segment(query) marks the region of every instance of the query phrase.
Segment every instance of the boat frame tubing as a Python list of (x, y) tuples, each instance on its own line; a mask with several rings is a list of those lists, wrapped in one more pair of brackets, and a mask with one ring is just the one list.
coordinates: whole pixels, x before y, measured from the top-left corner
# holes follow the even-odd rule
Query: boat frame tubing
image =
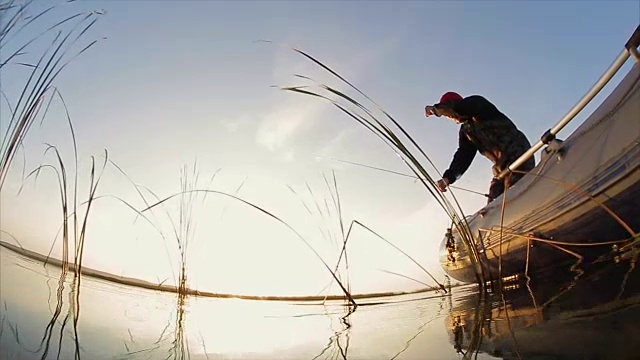
[(538, 151), (544, 145), (554, 139), (556, 134), (570, 122), (579, 112), (583, 110), (590, 101), (599, 93), (621, 68), (631, 55), (640, 64), (640, 56), (636, 48), (640, 45), (640, 24), (626, 43), (624, 48), (613, 63), (594, 85), (572, 109), (552, 128), (546, 131), (536, 143), (526, 152), (516, 160), (506, 169), (496, 176), (497, 179), (503, 179), (506, 175), (515, 170)]

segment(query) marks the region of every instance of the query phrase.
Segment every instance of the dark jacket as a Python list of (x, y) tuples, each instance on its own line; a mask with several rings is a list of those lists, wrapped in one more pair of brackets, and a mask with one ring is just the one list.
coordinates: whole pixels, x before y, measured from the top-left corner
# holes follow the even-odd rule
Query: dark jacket
[(497, 109), (493, 104), (483, 97), (478, 95), (473, 95), (458, 101), (451, 101), (434, 105), (437, 110), (447, 106), (462, 117), (462, 123), (459, 131), (458, 148), (454, 155), (450, 165), (443, 175), (451, 184), (461, 177), (469, 167), (477, 151), (494, 163), (494, 172), (503, 170), (531, 147), (530, 143), (524, 134), (518, 130), (512, 121), (504, 114)]

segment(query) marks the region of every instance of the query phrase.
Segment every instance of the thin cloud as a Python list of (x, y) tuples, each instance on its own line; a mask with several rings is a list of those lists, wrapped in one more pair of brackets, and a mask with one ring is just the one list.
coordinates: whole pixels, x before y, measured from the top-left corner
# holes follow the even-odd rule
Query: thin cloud
[(310, 104), (302, 102), (295, 104), (289, 103), (273, 111), (265, 116), (258, 127), (256, 135), (256, 139), (257, 143), (264, 146), (271, 151), (275, 151), (287, 146), (289, 139), (299, 131), (305, 122), (310, 123), (315, 121), (320, 113), (325, 104)]
[(249, 123), (249, 116), (247, 115), (243, 115), (241, 116), (236, 118), (230, 119), (226, 119), (220, 120), (220, 124), (230, 133), (234, 133), (238, 131)]
[(332, 156), (336, 152), (341, 153), (344, 145), (350, 138), (350, 135), (356, 131), (352, 128), (339, 131), (337, 135), (317, 151), (316, 155), (324, 158)]
[[(295, 97), (286, 100), (275, 107), (273, 111), (264, 116), (258, 125), (256, 132), (256, 142), (272, 151), (287, 149), (287, 153), (293, 152), (291, 140), (305, 130), (310, 132), (318, 130), (313, 126), (320, 118), (324, 111), (330, 108), (330, 104), (314, 99), (308, 99), (303, 96), (297, 96), (291, 95)], [(325, 61), (353, 82), (360, 78), (365, 78), (372, 66), (392, 50), (395, 40), (387, 40), (384, 45), (359, 51), (351, 49), (347, 53), (359, 55), (345, 62), (335, 54), (319, 56)], [(331, 78), (327, 73), (319, 69), (308, 61), (297, 57), (289, 51), (283, 50), (275, 52), (274, 59), (273, 75), (276, 83), (284, 85), (292, 85), (291, 80), (294, 74), (303, 74), (308, 75), (320, 82)], [(317, 138), (323, 134), (313, 134), (312, 138)], [(290, 158), (295, 154), (291, 153)]]

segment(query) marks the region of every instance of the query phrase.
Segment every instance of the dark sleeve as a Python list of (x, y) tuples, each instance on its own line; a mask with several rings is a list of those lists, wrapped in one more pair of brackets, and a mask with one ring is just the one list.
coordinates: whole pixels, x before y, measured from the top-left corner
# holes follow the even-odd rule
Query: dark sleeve
[(484, 97), (477, 95), (473, 95), (458, 101), (453, 101), (446, 103), (439, 103), (433, 106), (437, 107), (435, 108), (449, 107), (457, 113), (464, 116), (468, 117), (489, 118), (499, 115), (498, 109)]
[(473, 143), (469, 140), (461, 128), (459, 132), (458, 148), (454, 155), (451, 163), (448, 169), (444, 172), (443, 177), (448, 180), (449, 184), (453, 184), (458, 178), (464, 174), (471, 164), (476, 154), (477, 149)]

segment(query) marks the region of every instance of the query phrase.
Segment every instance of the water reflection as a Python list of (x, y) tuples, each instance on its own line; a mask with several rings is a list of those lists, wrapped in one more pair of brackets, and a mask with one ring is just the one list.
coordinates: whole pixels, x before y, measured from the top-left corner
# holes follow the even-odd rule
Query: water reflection
[(81, 287), (74, 287), (74, 280), (62, 278), (63, 269), (44, 266), (4, 249), (0, 253), (0, 296), (2, 303), (0, 318), (0, 358), (5, 359), (306, 359), (456, 359), (465, 358), (494, 359), (498, 358), (631, 359), (640, 349), (636, 340), (640, 334), (639, 281), (637, 268), (630, 271), (627, 263), (605, 265), (583, 272), (576, 281), (574, 272), (563, 277), (532, 279), (529, 287), (524, 281), (513, 281), (483, 297), (471, 286), (450, 289), (449, 294), (429, 293), (361, 300), (356, 312), (344, 302), (299, 303), (194, 297), (134, 288), (88, 277), (82, 277)]
[[(316, 356), (312, 360), (321, 359), (348, 359), (348, 354), (350, 338), (350, 333), (351, 325), (349, 321), (349, 318), (355, 310), (354, 307), (348, 304), (344, 306), (345, 312), (344, 316), (339, 318), (339, 329), (337, 330), (331, 329), (334, 331), (334, 335), (330, 337), (326, 347)], [(329, 315), (328, 310), (325, 315)]]
[(583, 272), (577, 279), (569, 273), (564, 276), (533, 278), (528, 287), (526, 281), (516, 281), (506, 284), (502, 290), (489, 295), (485, 301), (481, 301), (479, 294), (471, 292), (458, 299), (445, 323), (450, 335), (450, 342), (460, 353), (470, 355), (480, 351), (503, 359), (534, 358), (589, 359), (636, 359), (640, 351), (640, 345), (637, 341), (640, 335), (640, 281), (637, 268), (628, 264), (608, 264)]

